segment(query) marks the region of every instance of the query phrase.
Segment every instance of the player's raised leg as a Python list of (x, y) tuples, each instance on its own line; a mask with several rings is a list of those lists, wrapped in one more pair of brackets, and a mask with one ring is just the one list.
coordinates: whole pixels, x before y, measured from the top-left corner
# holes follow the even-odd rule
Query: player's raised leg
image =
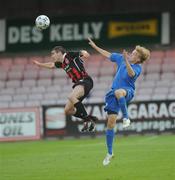
[(115, 95), (118, 101), (118, 103), (122, 112), (123, 116), (123, 127), (126, 128), (130, 126), (130, 121), (128, 115), (127, 105), (126, 98), (125, 98), (127, 94), (126, 90), (122, 89), (119, 89), (115, 91)]
[(75, 116), (83, 119), (87, 117), (87, 113), (84, 106), (80, 100), (79, 100), (83, 95), (84, 97), (84, 86), (80, 85), (78, 85), (75, 87), (74, 88), (68, 98), (71, 103), (73, 104), (76, 109), (75, 113), (73, 115)]
[(68, 101), (65, 106), (64, 111), (66, 115), (71, 115), (75, 114), (76, 110), (72, 102), (68, 99)]
[[(88, 115), (88, 114), (84, 106), (80, 100), (84, 95), (84, 86), (82, 85), (79, 85), (75, 86), (72, 92), (69, 96), (69, 100), (65, 108), (65, 112), (70, 115), (72, 115), (76, 117), (80, 118), (84, 120), (84, 125), (82, 129), (82, 131), (87, 131), (85, 130), (93, 131), (95, 128), (95, 122), (94, 118), (96, 117), (92, 116)], [(88, 122), (90, 122), (90, 124), (88, 127)]]

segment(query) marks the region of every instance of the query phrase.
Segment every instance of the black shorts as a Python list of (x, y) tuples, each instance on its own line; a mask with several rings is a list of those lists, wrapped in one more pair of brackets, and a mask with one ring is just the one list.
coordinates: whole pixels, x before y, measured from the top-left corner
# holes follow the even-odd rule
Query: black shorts
[(84, 92), (85, 90), (84, 96), (80, 97), (79, 100), (81, 101), (88, 96), (88, 95), (90, 91), (93, 87), (93, 81), (91, 77), (89, 76), (85, 78), (80, 80), (73, 85), (72, 88), (74, 88), (78, 85), (83, 85), (84, 87)]

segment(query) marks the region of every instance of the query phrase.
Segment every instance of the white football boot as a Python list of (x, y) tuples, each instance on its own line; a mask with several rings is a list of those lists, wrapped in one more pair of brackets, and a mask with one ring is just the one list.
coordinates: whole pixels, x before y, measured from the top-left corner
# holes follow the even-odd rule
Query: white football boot
[(124, 118), (123, 119), (123, 128), (125, 128), (129, 127), (131, 123), (130, 119)]
[(107, 154), (103, 161), (103, 165), (105, 166), (109, 164), (111, 160), (114, 156), (112, 153), (112, 155), (108, 153)]

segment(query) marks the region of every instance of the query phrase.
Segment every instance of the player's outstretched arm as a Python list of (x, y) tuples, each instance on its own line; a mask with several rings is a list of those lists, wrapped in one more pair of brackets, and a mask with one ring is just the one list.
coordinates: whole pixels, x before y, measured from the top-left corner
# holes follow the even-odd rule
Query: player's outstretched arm
[(40, 61), (33, 60), (33, 63), (40, 67), (42, 67), (50, 69), (54, 68), (55, 66), (53, 62), (44, 63), (38, 62)]
[(111, 54), (111, 53), (99, 47), (89, 38), (88, 37), (89, 42), (89, 46), (90, 44), (92, 48), (93, 48), (102, 55), (108, 58), (110, 58)]
[(134, 77), (135, 75), (135, 73), (128, 60), (129, 57), (127, 51), (125, 50), (123, 50), (123, 54), (126, 66), (128, 74), (130, 77)]

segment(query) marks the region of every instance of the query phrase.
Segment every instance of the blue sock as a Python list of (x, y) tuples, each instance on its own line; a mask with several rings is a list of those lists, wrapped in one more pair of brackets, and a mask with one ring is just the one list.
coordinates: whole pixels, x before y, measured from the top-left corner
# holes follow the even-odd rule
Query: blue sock
[(128, 113), (127, 108), (126, 101), (125, 97), (120, 97), (118, 100), (119, 105), (121, 109), (123, 116), (123, 118), (127, 118), (128, 120)]
[(115, 135), (114, 130), (115, 129), (107, 129), (106, 134), (106, 142), (109, 155), (110, 154), (112, 154), (112, 150), (114, 135)]

